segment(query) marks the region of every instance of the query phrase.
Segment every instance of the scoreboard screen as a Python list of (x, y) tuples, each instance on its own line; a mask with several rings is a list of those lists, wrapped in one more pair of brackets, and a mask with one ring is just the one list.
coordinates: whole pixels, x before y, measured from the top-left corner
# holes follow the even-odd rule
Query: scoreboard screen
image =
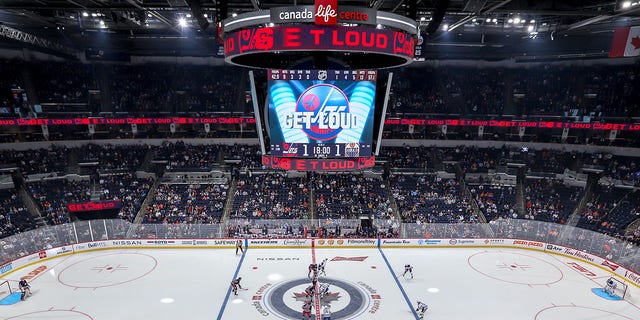
[(272, 156), (321, 158), (332, 157), (363, 157), (371, 155), (372, 147), (373, 125), (377, 72), (370, 70), (269, 70), (267, 102), (268, 110), (268, 128), (270, 136), (270, 148)]

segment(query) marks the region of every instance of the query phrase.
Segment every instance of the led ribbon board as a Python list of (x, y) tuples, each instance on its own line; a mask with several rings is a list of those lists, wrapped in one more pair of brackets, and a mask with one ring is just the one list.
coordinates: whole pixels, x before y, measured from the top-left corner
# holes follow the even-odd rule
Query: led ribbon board
[(268, 70), (268, 116), (272, 156), (321, 158), (332, 157), (362, 157), (371, 155), (371, 149), (375, 95), (375, 83), (377, 72), (369, 70)]
[(266, 63), (273, 63), (260, 58), (271, 54), (294, 53), (313, 51), (333, 52), (342, 54), (349, 53), (365, 56), (372, 60), (370, 68), (382, 68), (403, 65), (412, 62), (415, 54), (415, 37), (404, 31), (363, 27), (323, 26), (309, 25), (297, 25), (293, 26), (253, 27), (225, 34), (224, 45), (225, 60), (230, 63), (246, 66), (264, 68)]

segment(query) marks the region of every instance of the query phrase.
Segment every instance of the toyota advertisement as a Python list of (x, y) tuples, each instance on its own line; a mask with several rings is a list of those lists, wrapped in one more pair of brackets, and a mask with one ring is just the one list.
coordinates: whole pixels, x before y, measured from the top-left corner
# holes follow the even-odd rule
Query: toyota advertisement
[(271, 145), (271, 155), (285, 157), (337, 158), (348, 157), (366, 157), (371, 155), (373, 130), (373, 122), (377, 71), (365, 70), (268, 70), (268, 121)]

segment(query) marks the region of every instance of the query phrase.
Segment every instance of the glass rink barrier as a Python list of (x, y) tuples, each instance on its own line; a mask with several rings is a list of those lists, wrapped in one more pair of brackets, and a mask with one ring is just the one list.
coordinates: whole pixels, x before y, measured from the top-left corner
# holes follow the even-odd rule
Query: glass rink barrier
[(375, 230), (378, 238), (393, 236), (402, 238), (427, 240), (432, 239), (517, 239), (559, 245), (568, 250), (576, 249), (617, 263), (636, 272), (640, 272), (640, 248), (628, 242), (594, 231), (546, 222), (517, 219), (506, 219), (493, 221), (487, 224), (477, 223), (442, 224), (399, 224), (392, 220), (377, 219), (363, 224), (360, 219), (340, 220), (261, 220), (247, 219), (233, 220), (220, 224), (133, 224), (121, 219), (80, 221), (69, 224), (44, 227), (0, 239), (0, 265), (31, 254), (76, 244), (106, 240), (137, 239), (207, 239), (230, 238), (297, 238), (326, 237), (362, 237), (363, 230)]

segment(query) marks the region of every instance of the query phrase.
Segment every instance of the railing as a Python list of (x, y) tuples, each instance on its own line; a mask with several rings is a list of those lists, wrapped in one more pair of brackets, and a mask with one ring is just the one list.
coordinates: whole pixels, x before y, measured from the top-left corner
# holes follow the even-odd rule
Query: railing
[[(27, 232), (0, 239), (0, 265), (26, 255), (55, 247), (93, 241), (119, 239), (205, 239), (229, 237), (228, 230), (240, 227), (238, 233), (230, 236), (269, 237), (295, 237), (312, 236), (309, 231), (324, 227), (329, 235), (337, 237), (348, 236), (362, 225), (360, 220), (255, 220), (248, 219), (231, 220), (226, 224), (132, 224), (122, 219), (81, 221), (62, 225), (43, 227)], [(619, 263), (637, 273), (640, 271), (640, 247), (600, 233), (580, 228), (538, 221), (517, 219), (502, 219), (487, 223), (435, 224), (405, 224), (401, 226), (406, 232), (405, 238), (462, 239), (460, 238), (489, 239), (518, 239), (552, 243), (584, 251)], [(390, 227), (399, 229), (400, 225), (393, 220), (374, 219), (371, 224), (384, 232)]]

